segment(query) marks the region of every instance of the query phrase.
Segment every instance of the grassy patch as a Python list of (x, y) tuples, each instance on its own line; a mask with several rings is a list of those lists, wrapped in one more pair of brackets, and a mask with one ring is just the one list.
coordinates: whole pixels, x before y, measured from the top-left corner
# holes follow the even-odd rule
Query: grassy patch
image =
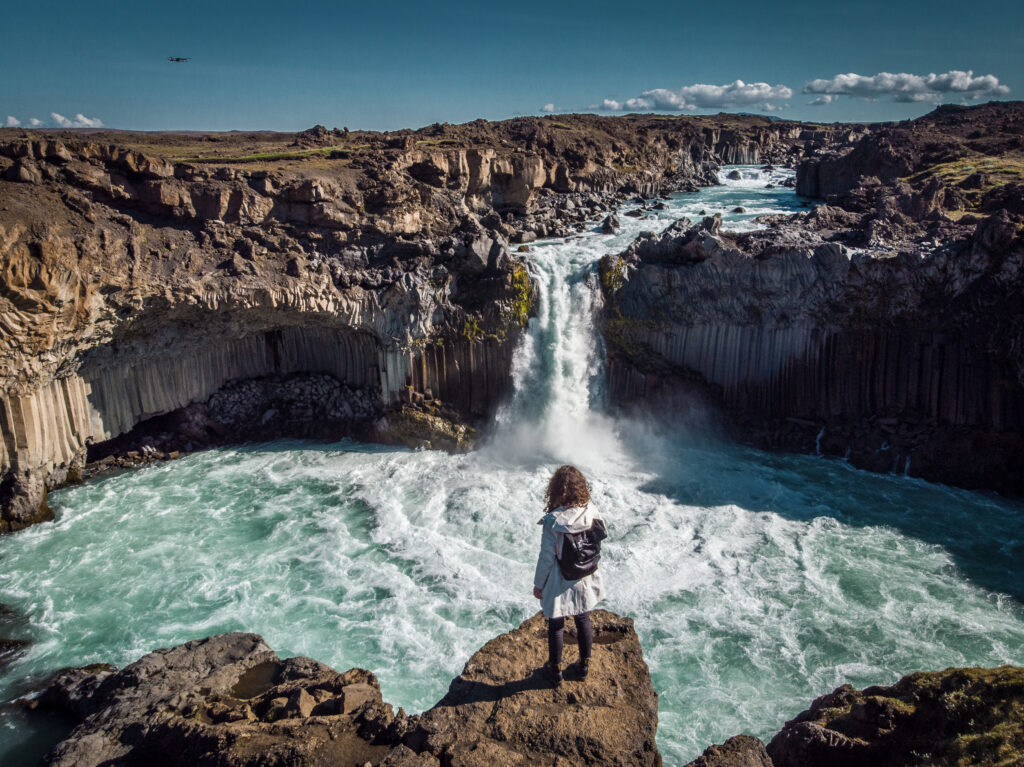
[(176, 158), (174, 162), (181, 162), (205, 164), (233, 164), (288, 160), (299, 160), (314, 157), (322, 157), (330, 159), (339, 159), (348, 157), (355, 150), (367, 148), (369, 144), (362, 144), (343, 147), (334, 146), (287, 152), (268, 152), (237, 156), (219, 157), (202, 157)]
[(437, 147), (444, 146), (455, 146), (460, 144), (459, 139), (445, 138), (439, 139), (427, 139), (419, 140), (415, 143), (419, 146)]
[(572, 126), (563, 122), (556, 121), (552, 121), (547, 124), (553, 127), (570, 130), (572, 129)]
[(464, 323), (461, 335), (465, 340), (472, 341), (483, 338), (485, 334), (478, 321), (475, 317), (467, 317)]
[(990, 189), (1007, 183), (1024, 181), (1024, 158), (1012, 157), (996, 157), (976, 156), (938, 164), (904, 179), (913, 184), (923, 183), (936, 176), (947, 185), (955, 185), (977, 172), (984, 173), (988, 177), (986, 184), (980, 191), (984, 193)]

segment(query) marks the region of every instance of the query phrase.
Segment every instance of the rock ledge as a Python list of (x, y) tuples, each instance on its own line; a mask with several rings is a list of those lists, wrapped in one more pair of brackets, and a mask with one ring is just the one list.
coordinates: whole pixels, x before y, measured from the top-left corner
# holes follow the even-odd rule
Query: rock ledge
[[(310, 658), (280, 659), (258, 634), (222, 634), (151, 653), (118, 672), (108, 665), (61, 672), (36, 702), (39, 708), (64, 710), (82, 721), (45, 759), (46, 765), (88, 767), (103, 765), (382, 765), (480, 765), (661, 765), (656, 745), (657, 701), (632, 621), (602, 610), (593, 613), (596, 645), (589, 678), (584, 684), (569, 673), (563, 687), (554, 691), (539, 670), (546, 654), (545, 620), (538, 614), (512, 631), (488, 642), (470, 659), (441, 702), (423, 714), (411, 717), (383, 702), (378, 681), (371, 672), (354, 668), (342, 674)], [(574, 662), (573, 639), (569, 635), (565, 661)]]

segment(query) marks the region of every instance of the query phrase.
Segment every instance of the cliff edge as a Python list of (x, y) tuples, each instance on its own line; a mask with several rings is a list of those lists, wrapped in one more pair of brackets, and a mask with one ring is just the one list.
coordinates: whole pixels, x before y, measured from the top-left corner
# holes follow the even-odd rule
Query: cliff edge
[(589, 677), (585, 683), (569, 678), (557, 691), (539, 671), (546, 656), (546, 623), (540, 614), (487, 643), (470, 659), (441, 702), (421, 715), (409, 716), (383, 702), (376, 676), (359, 668), (341, 673), (308, 658), (279, 659), (257, 634), (224, 634), (151, 653), (121, 670), (94, 667), (62, 672), (37, 702), (41, 708), (63, 710), (81, 722), (45, 759), (47, 765), (94, 767), (104, 764), (227, 765), (317, 764), (394, 767), (529, 765), (537, 764), (633, 766), (662, 764), (655, 744), (657, 700), (632, 622), (603, 610), (593, 613), (596, 643)]

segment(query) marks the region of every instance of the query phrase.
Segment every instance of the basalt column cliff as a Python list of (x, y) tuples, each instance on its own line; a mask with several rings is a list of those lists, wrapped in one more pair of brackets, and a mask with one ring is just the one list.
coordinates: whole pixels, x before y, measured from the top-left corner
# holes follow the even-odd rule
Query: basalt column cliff
[(601, 279), (607, 302), (602, 326), (609, 344), (611, 388), (619, 402), (630, 403), (682, 391), (702, 394), (730, 412), (742, 436), (763, 446), (848, 457), (856, 466), (973, 487), (1024, 492), (1024, 237), (1024, 104), (1004, 103), (971, 108), (945, 107), (913, 122), (869, 127), (857, 144), (813, 154), (798, 167), (798, 187), (804, 194), (825, 197), (827, 203), (791, 217), (766, 217), (767, 230), (735, 236), (722, 231), (720, 218), (679, 222), (661, 234), (643, 235), (624, 252), (601, 262)]
[(526, 263), (508, 249), (540, 237), (570, 234), (626, 194), (653, 194), (713, 182), (713, 168), (722, 161), (760, 162), (796, 156), (803, 127), (756, 118), (616, 120), (581, 116), (432, 127), (383, 135), (316, 128), (301, 134), (210, 135), (54, 134), (0, 130), (0, 503), (0, 530), (13, 530), (48, 517), (44, 490), (81, 475), (86, 462), (122, 453), (138, 459), (238, 439), (286, 434), (361, 437), (461, 449), (507, 391), (512, 350), (532, 308), (532, 286)]

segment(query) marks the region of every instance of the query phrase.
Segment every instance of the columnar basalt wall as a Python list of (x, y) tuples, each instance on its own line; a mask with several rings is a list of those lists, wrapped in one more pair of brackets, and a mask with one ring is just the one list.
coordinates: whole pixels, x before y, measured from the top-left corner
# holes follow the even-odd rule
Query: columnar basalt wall
[(87, 355), (80, 373), (57, 380), (33, 392), (1, 398), (0, 456), (6, 464), (40, 467), (51, 473), (80, 464), (87, 446), (123, 435), (144, 420), (203, 402), (230, 381), (301, 372), (325, 373), (350, 386), (377, 391), (381, 409), (403, 403), (411, 393), (428, 394), (471, 416), (484, 417), (493, 411), (507, 389), (514, 342), (460, 342), (431, 345), (414, 351), (385, 350), (372, 335), (329, 328), (285, 327), (230, 340), (196, 339), (205, 345), (191, 345), (184, 335), (180, 347), (150, 358), (89, 360)]
[[(879, 413), (899, 413), (930, 421), (1004, 431), (1024, 429), (1024, 400), (1020, 387), (1013, 384), (1014, 370), (1004, 361), (994, 360), (983, 347), (955, 333), (923, 333), (911, 330), (825, 332), (810, 327), (770, 328), (728, 325), (670, 326), (657, 330), (637, 330), (631, 337), (673, 366), (692, 371), (717, 388), (730, 408), (775, 417), (792, 416), (813, 419), (868, 416)], [(648, 394), (646, 376), (633, 374), (629, 366), (619, 366), (611, 376), (612, 390), (621, 402)], [(658, 386), (657, 375), (648, 383)]]
[(652, 404), (681, 390), (706, 394), (729, 414), (741, 437), (767, 447), (847, 457), (856, 465), (880, 471), (895, 471), (958, 485), (1024, 492), (1024, 315), (1018, 289), (1024, 258), (1019, 224), (999, 212), (981, 225), (973, 238), (952, 244), (927, 257), (874, 258), (822, 240), (817, 233), (780, 228), (744, 236), (719, 233), (720, 220), (709, 218), (695, 228), (683, 221), (659, 235), (643, 235), (623, 254), (602, 260), (601, 279), (606, 296), (603, 327), (609, 350), (609, 387), (615, 401), (623, 405)]

